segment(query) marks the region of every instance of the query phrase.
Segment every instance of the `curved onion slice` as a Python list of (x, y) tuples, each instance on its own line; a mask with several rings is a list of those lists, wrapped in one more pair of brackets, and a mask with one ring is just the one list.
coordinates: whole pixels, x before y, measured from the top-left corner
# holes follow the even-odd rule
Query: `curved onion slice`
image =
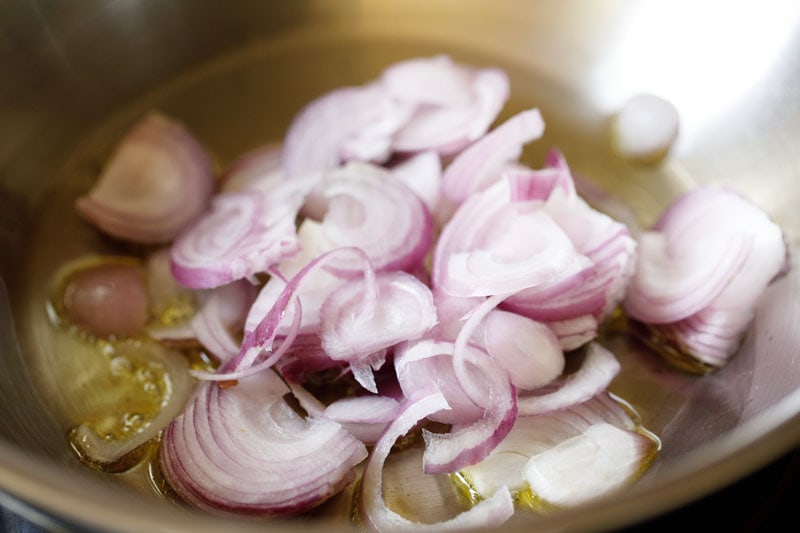
[(201, 308), (191, 321), (192, 328), (198, 341), (213, 355), (223, 362), (236, 355), (239, 351), (239, 342), (234, 336), (234, 332), (240, 329), (243, 323), (247, 312), (255, 297), (256, 287), (246, 280), (239, 280), (213, 290)]
[(324, 501), (355, 479), (353, 468), (368, 456), (364, 445), (333, 421), (314, 418), (301, 418), (282, 398), (289, 390), (274, 372), (264, 372), (240, 381), (235, 387), (222, 388), (211, 382), (203, 383), (192, 404), (165, 429), (161, 453), (161, 465), (170, 484), (182, 498), (205, 510), (261, 516), (278, 516), (306, 511)]
[(539, 111), (535, 108), (515, 115), (470, 146), (457, 156), (443, 172), (442, 183), (444, 196), (457, 203), (463, 202), (473, 193), (486, 188), (489, 179), (497, 175), (497, 171), (504, 163), (518, 159), (521, 154), (523, 145), (540, 137), (544, 131), (544, 122)]
[(596, 343), (590, 343), (580, 369), (573, 373), (565, 376), (556, 386), (555, 390), (537, 395), (519, 396), (518, 401), (518, 409), (520, 416), (530, 416), (558, 410), (586, 401), (596, 396), (606, 389), (619, 372), (621, 367), (613, 353)]
[(348, 87), (335, 90), (321, 96), (304, 107), (293, 120), (285, 137), (282, 165), (284, 174), (290, 178), (312, 174), (321, 174), (337, 168), (342, 161), (358, 155), (358, 159), (366, 161), (382, 161), (388, 157), (392, 135), (407, 121), (412, 108), (397, 102), (381, 84), (373, 83), (359, 87)]
[(414, 155), (391, 167), (392, 174), (413, 191), (423, 202), (431, 213), (436, 213), (440, 200), (440, 186), (442, 167), (440, 156), (435, 151), (425, 151)]
[(147, 244), (164, 243), (170, 241), (205, 209), (213, 192), (214, 178), (210, 160), (204, 148), (182, 125), (159, 113), (151, 112), (139, 121), (119, 143), (106, 165), (98, 181), (88, 194), (79, 198), (75, 206), (79, 214), (109, 235), (122, 239)]
[(447, 56), (436, 56), (431, 58), (415, 59), (395, 64), (384, 71), (381, 81), (394, 98), (414, 106), (414, 113), (403, 127), (393, 136), (392, 149), (398, 152), (415, 152), (427, 150), (435, 150), (444, 155), (455, 153), (482, 136), (495, 119), (509, 95), (509, 80), (502, 70), (493, 68), (477, 69), (456, 64)]
[(136, 343), (116, 345), (114, 356), (138, 372), (149, 373), (160, 377), (161, 386), (152, 390), (161, 389), (163, 396), (157, 414), (149, 420), (145, 420), (141, 427), (125, 438), (117, 439), (100, 436), (86, 423), (79, 425), (71, 436), (71, 443), (83, 460), (95, 465), (101, 465), (105, 471), (123, 471), (133, 465), (126, 459), (144, 445), (156, 438), (161, 431), (183, 410), (193, 391), (195, 382), (189, 375), (189, 363), (182, 354), (165, 348), (157, 343), (136, 342)]
[(667, 210), (652, 231), (641, 235), (638, 269), (626, 294), (625, 309), (632, 318), (649, 325), (673, 347), (683, 354), (713, 367), (723, 366), (738, 346), (742, 335), (752, 318), (757, 300), (767, 286), (784, 268), (787, 253), (782, 231), (764, 212), (737, 193), (727, 188), (705, 187), (686, 194)]
[(385, 350), (405, 340), (416, 340), (436, 324), (436, 311), (430, 289), (416, 278), (404, 272), (378, 273), (376, 278), (378, 298), (369, 293), (370, 287), (362, 280), (354, 280), (332, 292), (322, 307), (320, 335), (322, 347), (332, 359), (348, 361), (360, 383), (371, 392), (378, 392), (372, 377), (355, 372), (358, 366), (371, 374), (365, 367), (367, 360), (372, 368), (382, 366)]
[(454, 296), (486, 296), (503, 293), (510, 293), (538, 285), (555, 283), (580, 271), (590, 264), (588, 259), (577, 252), (568, 236), (543, 209), (516, 209), (511, 207), (509, 186), (506, 181), (500, 181), (485, 191), (472, 195), (456, 212), (451, 220), (445, 225), (435, 250), (432, 275), (434, 287)]
[[(375, 270), (409, 270), (417, 266), (427, 253), (433, 238), (433, 229), (430, 214), (420, 199), (388, 171), (380, 167), (364, 163), (351, 163), (327, 175), (322, 184), (322, 194), (327, 200), (327, 210), (323, 218), (318, 253), (342, 247), (353, 246), (361, 248), (369, 257)], [(354, 270), (359, 273), (362, 267), (359, 261), (354, 266), (344, 262), (344, 258), (336, 258), (328, 268), (345, 271)]]
[[(461, 473), (472, 489), (482, 495), (491, 494), (505, 484), (511, 489), (520, 491), (530, 488), (539, 497), (553, 504), (570, 505), (580, 502), (576, 495), (586, 495), (586, 489), (591, 486), (593, 496), (602, 496), (620, 484), (632, 481), (642, 470), (661, 444), (653, 436), (638, 432), (636, 424), (624, 408), (606, 394), (601, 394), (584, 403), (573, 406), (569, 409), (538, 416), (520, 416), (506, 439), (481, 463), (463, 469)], [(574, 471), (560, 478), (543, 471), (559, 468), (548, 459), (547, 451), (554, 450), (553, 455), (566, 449), (564, 468), (565, 474), (575, 460), (591, 460), (592, 443), (603, 450), (601, 456), (608, 461), (595, 464), (583, 463), (584, 471)], [(611, 472), (619, 475), (603, 484), (603, 476), (595, 476), (606, 468)], [(596, 442), (575, 440), (587, 431), (601, 439)], [(615, 450), (609, 450), (608, 444), (616, 442), (623, 444)], [(554, 498), (559, 494), (568, 494), (575, 490), (571, 498)], [(588, 453), (574, 456), (575, 451)], [(549, 487), (544, 484), (545, 479), (551, 483)]]
[[(394, 351), (394, 366), (400, 388), (406, 398), (413, 398), (435, 386), (445, 397), (450, 408), (428, 415), (429, 419), (446, 424), (463, 423), (479, 420), (483, 414), (483, 406), (478, 406), (465, 395), (456, 378), (452, 360), (454, 344), (450, 342), (431, 339), (420, 340), (401, 344)], [(468, 352), (465, 357), (468, 363), (480, 356)], [(465, 349), (469, 352), (481, 349), (469, 344)], [(471, 371), (477, 372), (475, 365), (468, 365)]]
[(389, 423), (395, 419), (400, 406), (399, 402), (393, 398), (386, 396), (363, 396), (359, 397), (345, 398), (334, 401), (325, 408), (322, 416), (339, 423), (348, 431), (361, 441), (367, 444), (376, 442)]
[(282, 179), (281, 161), (282, 153), (282, 148), (280, 144), (267, 144), (254, 149), (237, 158), (227, 169), (221, 178), (220, 190), (226, 192), (251, 188), (269, 188), (275, 185), (275, 179)]
[(294, 220), (311, 184), (305, 180), (294, 180), (290, 182), (281, 182), (268, 191), (250, 189), (219, 194), (214, 200), (211, 210), (178, 237), (171, 249), (172, 272), (176, 279), (185, 286), (192, 288), (212, 288), (263, 272), (286, 257), (299, 251)]
[(513, 385), (519, 389), (531, 390), (546, 385), (563, 373), (565, 362), (564, 355), (556, 335), (545, 325), (517, 314), (495, 309), (488, 313), (484, 321), (484, 344), (488, 352), (507, 372)]
[(509, 490), (503, 486), (489, 497), (468, 510), (447, 521), (431, 524), (416, 523), (406, 519), (388, 507), (382, 496), (382, 472), (384, 464), (395, 442), (409, 431), (420, 421), (429, 415), (447, 408), (447, 403), (441, 393), (435, 392), (404, 403), (396, 418), (387, 428), (373, 448), (364, 470), (359, 497), (359, 505), (362, 517), (369, 527), (376, 531), (461, 531), (466, 529), (482, 527), (498, 527), (513, 515), (514, 507)]
[[(478, 349), (470, 353), (462, 350), (461, 359), (471, 355), (469, 362), (481, 377), (480, 381), (476, 380), (473, 372), (470, 376), (470, 385), (474, 388), (478, 383), (484, 387), (484, 400), (478, 404), (483, 408), (482, 417), (476, 421), (466, 421), (454, 424), (448, 433), (434, 433), (423, 429), (423, 435), (426, 445), (423, 460), (425, 473), (443, 473), (454, 472), (467, 465), (476, 463), (486, 457), (509, 432), (517, 415), (517, 393), (506, 374), (485, 351)], [(463, 382), (456, 366), (456, 374), (459, 384), (463, 387)], [(474, 401), (475, 391), (467, 395)], [(458, 349), (457, 343), (453, 350)], [(454, 365), (458, 363), (454, 358)]]
[(533, 493), (548, 503), (563, 507), (576, 505), (607, 494), (632, 482), (640, 473), (652, 451), (652, 441), (644, 435), (620, 429), (610, 424), (602, 422), (590, 426), (581, 433), (531, 457), (525, 466), (523, 473)]

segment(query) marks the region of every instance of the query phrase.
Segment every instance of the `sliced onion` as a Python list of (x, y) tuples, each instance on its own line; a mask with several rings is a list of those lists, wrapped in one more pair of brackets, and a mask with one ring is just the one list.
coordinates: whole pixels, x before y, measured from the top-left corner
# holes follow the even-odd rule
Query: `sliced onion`
[(262, 516), (288, 515), (306, 511), (329, 498), (355, 479), (353, 468), (367, 456), (365, 446), (334, 422), (322, 419), (299, 417), (283, 399), (289, 388), (273, 372), (265, 372), (241, 380), (236, 386), (223, 388), (206, 381), (184, 413), (175, 419), (165, 431), (161, 454), (161, 464), (165, 475), (176, 492), (187, 501), (207, 511)]
[(368, 367), (380, 367), (383, 363), (383, 355), (386, 349), (403, 341), (417, 339), (431, 329), (436, 322), (436, 311), (430, 289), (410, 274), (399, 272), (377, 274), (378, 299), (368, 293), (370, 289), (363, 280), (354, 280), (333, 292), (325, 302), (321, 310), (322, 321), (320, 331), (322, 347), (332, 359), (348, 361), (360, 383), (372, 392), (377, 392), (374, 382), (364, 372), (371, 373)]
[(487, 315), (484, 325), (484, 343), (488, 352), (507, 372), (513, 385), (518, 389), (530, 390), (546, 385), (563, 373), (565, 362), (564, 355), (556, 335), (545, 325), (516, 314), (495, 309)]
[(304, 107), (292, 121), (285, 139), (282, 163), (283, 173), (290, 178), (300, 176), (325, 173), (338, 167), (343, 160), (354, 158), (357, 152), (359, 160), (372, 161), (382, 161), (388, 157), (392, 135), (407, 121), (411, 108), (396, 101), (382, 85), (373, 83), (359, 87), (350, 87), (334, 90), (319, 97)]
[(79, 198), (76, 203), (77, 212), (104, 232), (114, 237), (135, 242), (151, 244), (168, 242), (176, 236), (205, 209), (213, 192), (214, 178), (210, 160), (204, 148), (184, 126), (160, 113), (151, 112), (139, 121), (118, 144), (107, 163), (98, 181), (88, 194)]
[(392, 149), (399, 152), (413, 152), (433, 150), (445, 155), (455, 153), (482, 136), (495, 119), (509, 95), (509, 83), (505, 72), (495, 68), (477, 69), (455, 64), (446, 56), (436, 56), (431, 58), (415, 59), (396, 64), (384, 71), (381, 81), (394, 98), (413, 106), (414, 113), (403, 127), (393, 136)]
[[(428, 419), (446, 424), (465, 423), (479, 420), (483, 416), (484, 406), (479, 406), (470, 400), (458, 383), (452, 361), (454, 346), (452, 342), (429, 339), (403, 343), (395, 349), (394, 367), (401, 390), (406, 398), (414, 398), (434, 386), (444, 395), (449, 407), (444, 410), (429, 414)], [(468, 363), (481, 355), (468, 352), (465, 357)], [(465, 348), (470, 352), (481, 350), (475, 346), (469, 345)], [(470, 371), (478, 373), (478, 368), (470, 364)], [(476, 380), (481, 378), (477, 375)]]
[[(327, 175), (322, 186), (322, 194), (327, 200), (327, 210), (323, 220), (318, 253), (342, 247), (353, 246), (361, 248), (369, 257), (376, 270), (405, 270), (415, 268), (427, 253), (431, 243), (433, 230), (430, 214), (420, 199), (388, 171), (373, 165), (352, 163), (335, 172)], [(354, 270), (360, 272), (361, 264), (347, 265), (344, 257), (335, 259), (329, 267), (343, 271)]]
[(597, 343), (590, 343), (580, 369), (573, 373), (565, 376), (553, 391), (544, 394), (520, 396), (518, 400), (518, 408), (520, 416), (530, 416), (563, 409), (588, 400), (604, 391), (620, 371), (620, 365), (613, 353)]
[(524, 468), (523, 473), (533, 493), (546, 502), (562, 507), (574, 506), (607, 494), (629, 484), (637, 478), (652, 451), (652, 442), (645, 435), (620, 429), (608, 423), (598, 423), (590, 426), (581, 433), (531, 457)]
[(518, 114), (509, 119), (458, 155), (445, 170), (443, 176), (443, 194), (455, 203), (463, 202), (473, 193), (485, 188), (491, 178), (497, 176), (496, 172), (504, 163), (518, 159), (521, 154), (523, 145), (540, 137), (544, 131), (544, 122), (539, 111), (532, 109)]
[[(499, 487), (507, 485), (511, 490), (521, 491), (532, 487), (525, 475), (526, 466), (532, 458), (576, 437), (594, 426), (607, 424), (620, 430), (641, 445), (634, 454), (624, 456), (630, 459), (635, 455), (640, 471), (646, 466), (646, 462), (661, 445), (652, 435), (639, 434), (635, 422), (623, 407), (605, 393), (580, 404), (574, 405), (568, 409), (535, 416), (519, 416), (511, 432), (483, 462), (462, 469), (461, 473), (474, 491), (483, 496), (494, 493)], [(582, 484), (581, 476), (589, 477), (593, 474), (587, 471), (569, 479), (553, 479), (552, 491), (561, 490), (568, 491), (571, 487)], [(601, 496), (614, 488), (610, 486), (596, 487), (595, 496)], [(626, 480), (630, 480), (635, 476), (631, 475)], [(536, 482), (536, 488), (542, 487)]]
[(392, 173), (421, 199), (431, 213), (435, 213), (439, 205), (441, 195), (440, 188), (442, 165), (439, 155), (433, 151), (425, 151), (414, 155), (402, 161), (391, 168)]
[(678, 351), (714, 368), (723, 366), (735, 351), (746, 328), (751, 321), (757, 300), (766, 287), (785, 266), (786, 246), (781, 229), (756, 206), (731, 189), (712, 187), (704, 187), (687, 194), (676, 202), (665, 212), (652, 231), (641, 235), (638, 268), (626, 295), (625, 308), (629, 315), (639, 321), (650, 325)]
[(173, 275), (182, 285), (193, 288), (211, 288), (267, 271), (269, 267), (298, 251), (294, 220), (311, 184), (305, 181), (284, 182), (267, 192), (254, 189), (219, 194), (214, 200), (212, 209), (180, 236), (173, 245), (171, 255)]
[(389, 423), (395, 419), (400, 406), (399, 402), (395, 399), (387, 396), (360, 396), (362, 397), (343, 398), (333, 402), (324, 409), (323, 416), (339, 423), (348, 431), (361, 441), (367, 444), (376, 442)]
[[(425, 473), (445, 473), (454, 472), (468, 465), (478, 462), (487, 456), (509, 432), (517, 415), (517, 393), (504, 371), (498, 367), (489, 355), (482, 350), (474, 350), (469, 363), (478, 369), (482, 381), (476, 380), (474, 375), (470, 375), (470, 386), (483, 385), (485, 398), (479, 404), (483, 409), (483, 416), (477, 421), (454, 424), (449, 433), (435, 433), (423, 430), (426, 447), (423, 458)], [(464, 382), (457, 366), (455, 366), (459, 385), (464, 386)], [(475, 402), (475, 393), (471, 392), (467, 395)], [(454, 356), (454, 365), (458, 364)], [(467, 354), (462, 352), (462, 359)], [(457, 344), (453, 349), (458, 350)]]
[(676, 107), (669, 101), (656, 95), (643, 93), (631, 97), (613, 119), (612, 124), (612, 135), (616, 149), (624, 156), (637, 161), (654, 161), (664, 156), (677, 136), (679, 128), (679, 117)]
[(483, 527), (498, 527), (513, 515), (514, 509), (510, 492), (504, 487), (499, 489), (492, 495), (466, 511), (449, 520), (433, 524), (423, 524), (410, 521), (388, 507), (382, 496), (382, 472), (384, 464), (396, 440), (407, 433), (420, 421), (429, 415), (447, 408), (447, 404), (441, 393), (430, 393), (417, 399), (404, 403), (396, 418), (387, 428), (373, 448), (364, 470), (359, 497), (359, 507), (364, 521), (375, 531), (445, 531), (452, 530), (461, 531), (465, 529)]
[(197, 339), (209, 352), (222, 362), (226, 361), (238, 353), (240, 346), (240, 342), (233, 333), (240, 330), (244, 321), (246, 314), (256, 295), (256, 287), (246, 280), (240, 280), (229, 284), (213, 289), (198, 313), (193, 317), (191, 324)]
[(268, 189), (274, 186), (276, 179), (282, 179), (281, 159), (282, 155), (282, 147), (278, 144), (267, 144), (254, 149), (237, 158), (227, 169), (221, 178), (220, 190), (226, 192), (252, 188)]
[(573, 275), (590, 264), (588, 259), (577, 252), (569, 238), (548, 214), (541, 209), (521, 210), (511, 208), (508, 182), (502, 181), (483, 192), (472, 195), (458, 210), (445, 227), (436, 246), (432, 273), (434, 287), (454, 296), (485, 296), (502, 293), (510, 293), (538, 285), (554, 283)]

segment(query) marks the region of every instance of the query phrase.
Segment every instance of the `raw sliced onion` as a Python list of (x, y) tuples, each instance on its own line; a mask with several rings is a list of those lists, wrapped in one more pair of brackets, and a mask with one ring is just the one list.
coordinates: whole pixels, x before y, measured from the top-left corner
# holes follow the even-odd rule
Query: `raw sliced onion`
[(311, 184), (303, 179), (279, 183), (270, 192), (254, 189), (223, 193), (215, 197), (211, 210), (179, 236), (172, 247), (171, 258), (173, 276), (184, 286), (192, 288), (213, 288), (239, 279), (251, 277), (263, 272), (283, 259), (297, 252), (298, 248), (294, 220)]
[(456, 297), (485, 296), (503, 293), (511, 293), (534, 286), (553, 283), (573, 275), (590, 264), (588, 259), (577, 252), (569, 238), (548, 214), (541, 209), (521, 210), (511, 208), (509, 184), (502, 180), (485, 191), (473, 195), (463, 204), (444, 228), (435, 250), (432, 275), (434, 287)]
[(679, 117), (676, 107), (669, 101), (656, 95), (643, 93), (631, 97), (613, 119), (612, 124), (612, 131), (613, 141), (617, 150), (624, 156), (636, 161), (650, 162), (655, 161), (664, 156), (677, 136), (679, 128)]
[(414, 112), (407, 122), (393, 137), (392, 148), (398, 152), (414, 152), (434, 150), (443, 155), (456, 153), (483, 135), (495, 119), (509, 95), (509, 80), (502, 70), (493, 68), (477, 69), (456, 64), (447, 56), (436, 56), (431, 58), (414, 59), (396, 64), (386, 69), (380, 80), (395, 99), (413, 106)]
[(348, 87), (332, 91), (321, 96), (304, 107), (293, 120), (285, 137), (282, 165), (285, 176), (292, 178), (300, 176), (323, 174), (336, 168), (346, 159), (372, 160), (382, 161), (388, 158), (392, 136), (407, 120), (413, 108), (395, 100), (381, 84), (372, 83), (359, 87)]
[(517, 314), (495, 309), (486, 316), (484, 323), (484, 344), (488, 352), (508, 374), (512, 383), (517, 389), (530, 390), (546, 385), (563, 373), (565, 362), (565, 358), (557, 337), (547, 326)]
[(590, 426), (581, 433), (531, 457), (523, 469), (523, 474), (533, 493), (544, 501), (561, 507), (574, 506), (607, 494), (631, 483), (639, 474), (652, 450), (652, 442), (645, 435), (620, 429), (608, 423), (598, 423)]
[(485, 188), (493, 177), (497, 176), (496, 172), (504, 163), (517, 160), (521, 154), (523, 145), (540, 137), (544, 131), (544, 122), (539, 111), (535, 108), (520, 113), (509, 119), (458, 155), (444, 171), (442, 184), (444, 195), (452, 201), (458, 203), (465, 201), (471, 194)]
[[(404, 272), (378, 273), (376, 278), (378, 299), (370, 296), (363, 280), (355, 280), (335, 290), (322, 305), (320, 335), (322, 347), (332, 359), (348, 361), (354, 370), (369, 371), (364, 364), (368, 359), (370, 368), (381, 367), (385, 350), (405, 340), (417, 339), (430, 330), (436, 323), (436, 311), (430, 289), (414, 277)], [(370, 392), (377, 392), (374, 382), (367, 376), (367, 384), (358, 379)]]
[(625, 309), (632, 318), (650, 326), (656, 335), (667, 342), (668, 349), (676, 350), (679, 357), (688, 357), (712, 368), (722, 367), (737, 349), (746, 328), (752, 319), (757, 300), (766, 287), (784, 268), (787, 251), (782, 231), (762, 210), (731, 189), (708, 186), (687, 193), (667, 210), (652, 230), (641, 235), (638, 268), (625, 297)]
[(241, 380), (236, 386), (223, 388), (209, 382), (203, 383), (192, 403), (166, 428), (160, 456), (162, 469), (170, 484), (183, 499), (203, 509), (218, 513), (230, 513), (260, 516), (277, 516), (304, 512), (325, 501), (355, 479), (353, 468), (367, 457), (367, 452), (363, 444), (333, 421), (316, 418), (301, 418), (282, 398), (289, 390), (277, 375), (268, 371)]
[[(526, 466), (532, 458), (580, 435), (591, 427), (606, 424), (625, 432), (628, 438), (636, 441), (642, 447), (636, 449), (635, 454), (625, 454), (626, 459), (637, 459), (638, 473), (645, 467), (648, 461), (659, 447), (661, 443), (651, 435), (637, 433), (637, 425), (625, 409), (607, 394), (603, 393), (583, 403), (572, 406), (568, 409), (535, 416), (518, 416), (513, 428), (508, 435), (484, 461), (462, 469), (460, 473), (472, 489), (482, 496), (494, 493), (499, 487), (507, 485), (511, 490), (520, 491), (531, 488), (529, 480), (525, 476)], [(583, 477), (590, 477), (593, 473), (588, 472), (578, 473), (568, 479), (553, 479), (553, 491), (568, 491), (571, 487), (581, 484)], [(611, 490), (610, 486), (596, 487), (595, 495), (600, 496)], [(636, 475), (627, 476), (627, 481), (632, 480)]]
[(87, 195), (78, 198), (75, 205), (78, 213), (105, 233), (124, 240), (148, 244), (165, 243), (171, 240), (204, 211), (213, 192), (214, 177), (210, 160), (204, 148), (183, 125), (160, 113), (151, 112), (139, 121), (118, 144), (107, 163), (98, 181)]
[(429, 415), (447, 408), (447, 403), (440, 393), (434, 392), (404, 403), (393, 422), (388, 426), (375, 445), (365, 466), (359, 496), (359, 508), (363, 519), (371, 529), (378, 531), (462, 531), (466, 529), (482, 527), (498, 527), (513, 515), (514, 508), (510, 492), (503, 486), (487, 498), (466, 511), (449, 520), (433, 524), (425, 524), (410, 521), (388, 507), (382, 496), (382, 471), (386, 460), (395, 442), (409, 431), (420, 421)]
[[(431, 243), (433, 230), (430, 214), (420, 199), (388, 171), (380, 167), (363, 163), (350, 163), (339, 170), (327, 175), (322, 185), (322, 194), (327, 200), (327, 209), (322, 224), (318, 253), (342, 247), (357, 246), (367, 254), (375, 270), (406, 270), (415, 268), (427, 253)], [(353, 270), (360, 272), (361, 264), (348, 265), (343, 257), (334, 260), (328, 267), (343, 271)]]
[(255, 298), (256, 288), (249, 282), (245, 280), (239, 280), (212, 290), (210, 294), (197, 314), (192, 318), (191, 325), (197, 339), (205, 348), (222, 363), (239, 353), (240, 341), (234, 335), (242, 326), (247, 312)]
[(383, 432), (388, 424), (395, 419), (400, 406), (399, 402), (395, 399), (387, 396), (360, 396), (362, 397), (343, 398), (333, 402), (325, 408), (322, 416), (339, 423), (348, 431), (361, 441), (367, 444), (375, 443)]
[(587, 352), (579, 370), (564, 377), (554, 390), (543, 394), (520, 396), (518, 400), (518, 408), (520, 416), (531, 416), (561, 409), (586, 401), (596, 396), (606, 389), (619, 372), (621, 367), (613, 353), (597, 343), (589, 343)]

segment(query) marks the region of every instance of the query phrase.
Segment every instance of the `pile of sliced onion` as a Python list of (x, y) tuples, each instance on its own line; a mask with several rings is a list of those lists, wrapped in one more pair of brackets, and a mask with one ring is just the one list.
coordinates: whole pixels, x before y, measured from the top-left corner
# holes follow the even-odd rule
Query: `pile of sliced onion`
[[(297, 114), (282, 145), (268, 145), (242, 156), (227, 169), (209, 208), (181, 227), (170, 247), (171, 275), (201, 302), (188, 331), (222, 363), (216, 371), (191, 371), (202, 382), (190, 406), (165, 429), (160, 456), (167, 480), (185, 500), (210, 511), (265, 516), (301, 513), (324, 501), (356, 478), (355, 467), (367, 457), (359, 494), (360, 517), (377, 530), (459, 529), (502, 524), (514, 511), (514, 491), (529, 490), (552, 505), (573, 506), (631, 482), (653, 459), (658, 443), (606, 392), (620, 369), (619, 361), (597, 339), (602, 324), (624, 299), (629, 314), (713, 366), (730, 355), (760, 293), (784, 265), (785, 248), (779, 228), (750, 203), (727, 189), (702, 189), (679, 200), (651, 231), (634, 237), (626, 225), (593, 208), (580, 196), (564, 154), (554, 148), (540, 169), (519, 161), (524, 145), (541, 137), (546, 124), (537, 108), (523, 110), (491, 129), (508, 95), (508, 81), (503, 71), (458, 65), (445, 56), (408, 60), (389, 67), (375, 81), (322, 94)], [(382, 496), (382, 468), (396, 440), (421, 426), (425, 449), (420, 473), (461, 474), (485, 500), (443, 524), (416, 524), (388, 507)], [(328, 395), (315, 396), (321, 382)]]
[(708, 186), (688, 193), (670, 206), (651, 230), (641, 235), (637, 270), (625, 298), (625, 309), (631, 317), (649, 326), (654, 334), (666, 340), (678, 356), (690, 357), (711, 368), (722, 367), (737, 349), (745, 330), (752, 319), (756, 303), (767, 285), (785, 268), (787, 251), (781, 229), (759, 208), (732, 189)]

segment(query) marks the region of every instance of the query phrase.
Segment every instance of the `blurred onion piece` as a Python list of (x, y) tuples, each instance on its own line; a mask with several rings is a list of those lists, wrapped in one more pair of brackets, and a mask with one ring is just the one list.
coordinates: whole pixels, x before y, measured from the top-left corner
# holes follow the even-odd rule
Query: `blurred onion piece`
[(213, 192), (214, 178), (210, 159), (204, 148), (184, 126), (160, 113), (152, 112), (139, 121), (117, 146), (106, 165), (99, 180), (89, 192), (76, 201), (77, 212), (102, 231), (116, 238), (146, 244), (166, 243), (175, 237), (190, 222), (205, 210)]
[(658, 96), (650, 94), (639, 94), (629, 99), (614, 119), (612, 125), (612, 134), (616, 149), (624, 156), (633, 160), (645, 162), (655, 161), (664, 156), (677, 136), (679, 127), (679, 115), (673, 104), (667, 100)]

